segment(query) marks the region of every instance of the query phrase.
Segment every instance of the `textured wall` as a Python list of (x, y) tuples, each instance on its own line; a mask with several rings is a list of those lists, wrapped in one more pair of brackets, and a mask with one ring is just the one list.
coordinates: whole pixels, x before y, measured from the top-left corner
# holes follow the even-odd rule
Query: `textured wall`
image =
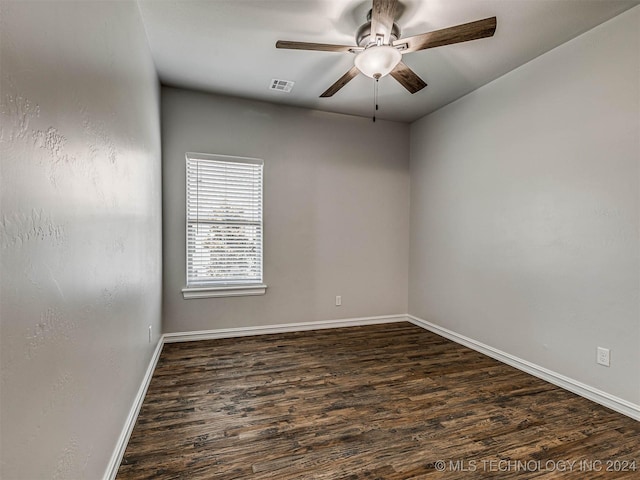
[[(0, 8), (1, 126), (0, 304), (1, 326), (1, 479), (94, 479), (102, 477), (159, 336), (161, 303), (161, 180), (159, 112), (159, 91), (136, 2), (25, 2), (3, 1)], [(151, 344), (146, 337), (149, 324), (156, 332)]]
[[(300, 322), (404, 313), (407, 309), (408, 247), (408, 160), (409, 156), (408, 125), (319, 112), (168, 88), (162, 88), (164, 258), (164, 329), (168, 332)], [(268, 288), (265, 296), (183, 300), (181, 290), (185, 283), (185, 156), (188, 151), (264, 158), (265, 198), (264, 278)], [(342, 295), (343, 306), (335, 307), (335, 295)]]
[[(411, 131), (411, 231), (409, 309), (410, 313), (640, 405), (640, 244), (639, 227), (640, 97), (640, 7), (636, 7), (546, 54), (414, 124)], [(611, 348), (611, 368), (602, 367), (595, 363), (597, 345)]]

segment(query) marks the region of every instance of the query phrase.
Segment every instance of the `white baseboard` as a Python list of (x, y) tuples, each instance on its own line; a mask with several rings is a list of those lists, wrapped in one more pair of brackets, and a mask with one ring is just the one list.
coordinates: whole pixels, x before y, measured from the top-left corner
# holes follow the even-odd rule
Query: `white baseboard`
[(192, 341), (248, 336), (313, 330), (357, 326), (401, 322), (407, 321), (407, 316), (403, 314), (401, 315), (394, 315), (354, 318), (311, 322), (282, 324), (262, 326), (241, 327), (199, 331), (170, 333), (164, 334), (164, 343)]
[(613, 410), (640, 421), (640, 405), (635, 404), (545, 368), (482, 343), (475, 340), (411, 315), (407, 315), (407, 320), (416, 325), (462, 345), (477, 351), (513, 367), (574, 393)]
[(113, 480), (115, 479), (129, 440), (145, 397), (149, 385), (157, 364), (164, 342), (164, 335), (159, 339), (144, 376), (120, 435), (104, 475), (103, 480)]

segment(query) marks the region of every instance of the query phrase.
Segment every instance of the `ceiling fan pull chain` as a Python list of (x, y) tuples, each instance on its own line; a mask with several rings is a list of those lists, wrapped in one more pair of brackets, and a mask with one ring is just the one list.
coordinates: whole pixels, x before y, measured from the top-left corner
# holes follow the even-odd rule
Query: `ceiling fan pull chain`
[(377, 91), (376, 86), (376, 82), (374, 82), (374, 92), (373, 98), (374, 108), (373, 117), (372, 119), (375, 124), (376, 118), (376, 114), (375, 116), (376, 110), (376, 108), (375, 108), (377, 104), (376, 95)]
[(375, 79), (374, 88), (374, 109), (373, 122), (377, 121), (376, 120), (376, 113), (378, 109), (378, 92), (379, 84), (378, 84), (380, 76), (378, 73), (374, 78)]

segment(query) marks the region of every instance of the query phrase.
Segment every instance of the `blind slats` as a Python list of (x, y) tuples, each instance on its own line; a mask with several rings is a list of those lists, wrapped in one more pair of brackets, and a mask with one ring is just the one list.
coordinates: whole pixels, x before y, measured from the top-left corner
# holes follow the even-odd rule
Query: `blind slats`
[(213, 192), (222, 193), (227, 192), (231, 193), (236, 192), (247, 194), (251, 193), (255, 197), (259, 197), (258, 192), (256, 192), (253, 186), (249, 185), (231, 184), (227, 184), (223, 187), (215, 183), (205, 182), (201, 181), (187, 186), (194, 188), (198, 188), (201, 196), (205, 196), (208, 193)]
[(262, 214), (263, 162), (252, 159), (233, 161), (214, 156), (205, 159), (203, 155), (192, 157), (187, 154), (187, 286), (253, 283), (262, 283)]

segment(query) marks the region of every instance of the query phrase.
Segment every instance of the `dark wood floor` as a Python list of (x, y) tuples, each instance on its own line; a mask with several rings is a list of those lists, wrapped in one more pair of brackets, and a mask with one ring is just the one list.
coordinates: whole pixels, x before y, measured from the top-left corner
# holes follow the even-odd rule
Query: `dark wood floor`
[(640, 478), (640, 423), (410, 324), (395, 324), (171, 344), (165, 345), (118, 474), (118, 479), (401, 479), (462, 478)]

